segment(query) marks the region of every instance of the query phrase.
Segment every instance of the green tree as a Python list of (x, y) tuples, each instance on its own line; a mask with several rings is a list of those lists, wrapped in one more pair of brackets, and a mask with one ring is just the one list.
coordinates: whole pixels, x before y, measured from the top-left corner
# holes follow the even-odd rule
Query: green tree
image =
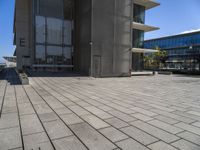
[(168, 58), (167, 52), (163, 50), (162, 50), (158, 47), (156, 47), (157, 53), (156, 51), (153, 55), (153, 58), (155, 62), (156, 66), (158, 69), (162, 67), (162, 66), (166, 67), (166, 61)]

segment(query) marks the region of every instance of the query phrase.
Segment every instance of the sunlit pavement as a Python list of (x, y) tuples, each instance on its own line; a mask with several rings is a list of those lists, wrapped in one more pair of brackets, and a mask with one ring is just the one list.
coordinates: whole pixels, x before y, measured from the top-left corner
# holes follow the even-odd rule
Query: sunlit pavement
[(6, 70), (5, 77), (0, 80), (0, 150), (8, 150), (6, 149), (19, 150), (23, 149), (30, 150), (49, 150), (53, 149), (60, 150), (83, 150), (87, 149), (94, 150), (115, 150), (119, 149), (130, 150), (173, 150), (177, 149), (186, 150), (200, 150), (200, 78), (195, 77), (158, 75), (154, 76), (144, 76), (128, 78), (106, 78), (98, 79), (87, 77), (66, 77), (61, 75), (57, 76), (39, 77), (30, 77), (30, 85), (20, 85), (14, 71), (12, 70)]

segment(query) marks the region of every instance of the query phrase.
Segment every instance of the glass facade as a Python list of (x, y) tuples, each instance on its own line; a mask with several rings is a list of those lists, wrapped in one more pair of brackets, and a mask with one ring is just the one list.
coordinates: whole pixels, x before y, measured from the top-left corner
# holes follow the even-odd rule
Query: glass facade
[[(133, 43), (132, 47), (137, 48), (143, 48), (144, 46), (144, 31), (133, 29), (132, 33), (133, 35), (133, 39), (132, 43)], [(144, 24), (145, 20), (145, 7), (143, 6), (139, 6), (141, 5), (134, 4), (134, 6), (133, 11), (134, 9), (133, 16), (133, 21)], [(141, 53), (133, 53), (132, 58), (132, 69), (135, 71), (139, 71), (143, 70), (143, 54)]]
[(179, 47), (183, 47), (188, 46), (200, 44), (200, 33), (193, 33), (195, 34), (182, 35), (169, 37), (158, 39), (153, 40), (145, 41), (144, 46), (146, 48), (153, 49), (151, 48), (160, 47), (162, 49), (167, 49)]
[(157, 47), (161, 49), (166, 51), (169, 57), (167, 61), (167, 64), (169, 68), (184, 69), (189, 69), (200, 70), (200, 63), (199, 65), (200, 57), (200, 32), (194, 32), (196, 33), (191, 33), (179, 35), (168, 37), (158, 39), (148, 40), (144, 42), (144, 47), (148, 49), (154, 49)]
[[(67, 9), (64, 8), (62, 0), (59, 0), (55, 6), (55, 2), (51, 0), (47, 0), (50, 2), (48, 2), (45, 0), (37, 0), (36, 3), (35, 24), (35, 64), (40, 65), (48, 65), (48, 66), (52, 65), (69, 66), (73, 65), (73, 38), (72, 40), (73, 34), (73, 19), (72, 8), (69, 4)], [(48, 14), (50, 8), (52, 11)], [(54, 12), (54, 8), (56, 12), (55, 14)]]

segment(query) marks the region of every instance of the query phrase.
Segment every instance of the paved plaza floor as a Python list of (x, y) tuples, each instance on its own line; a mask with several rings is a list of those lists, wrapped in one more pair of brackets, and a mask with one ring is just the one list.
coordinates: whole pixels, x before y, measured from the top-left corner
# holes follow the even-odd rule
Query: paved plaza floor
[(15, 74), (14, 70), (7, 70), (5, 74), (1, 75), (0, 84), (0, 150), (54, 150), (119, 150), (183, 150), (200, 150), (200, 78), (183, 76), (167, 76), (163, 75), (134, 77), (128, 78), (106, 78), (98, 79), (87, 77), (71, 76), (56, 76), (30, 77), (30, 85), (20, 85)]

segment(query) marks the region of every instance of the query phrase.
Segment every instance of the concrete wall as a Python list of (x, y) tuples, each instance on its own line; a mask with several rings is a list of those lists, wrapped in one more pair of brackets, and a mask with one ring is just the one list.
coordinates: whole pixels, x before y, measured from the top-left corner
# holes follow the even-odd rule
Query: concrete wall
[(121, 76), (129, 76), (131, 68), (131, 51), (132, 43), (131, 37), (132, 37), (131, 33), (132, 11), (132, 0), (93, 0), (92, 3), (92, 55), (91, 59), (92, 63), (92, 70), (91, 75), (97, 77)]
[(75, 5), (75, 44), (74, 63), (74, 69), (79, 72), (89, 75), (90, 75), (91, 65), (91, 4), (92, 0), (76, 0)]
[[(16, 0), (15, 13), (15, 22), (14, 26), (16, 33), (16, 46), (17, 64), (17, 68), (21, 70), (23, 66), (23, 65), (28, 66), (30, 66), (31, 56), (31, 52), (30, 50), (31, 46), (30, 42), (31, 43), (30, 39), (31, 34), (30, 30), (31, 24), (30, 19), (31, 21), (30, 13), (31, 15), (31, 0), (30, 1), (24, 0)], [(20, 44), (20, 40), (21, 42), (23, 38), (24, 42), (23, 44)]]

